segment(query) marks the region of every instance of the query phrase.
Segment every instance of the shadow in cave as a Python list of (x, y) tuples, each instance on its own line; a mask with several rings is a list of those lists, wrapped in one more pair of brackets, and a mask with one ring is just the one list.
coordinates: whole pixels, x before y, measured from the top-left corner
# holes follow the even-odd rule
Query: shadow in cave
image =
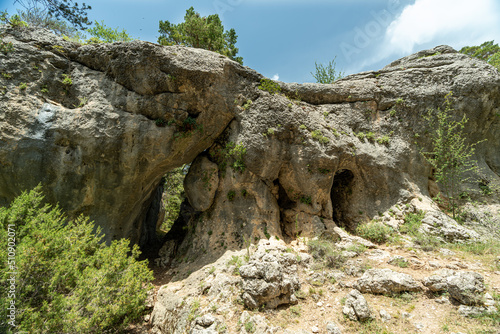
[(346, 229), (351, 232), (353, 232), (354, 227), (350, 219), (348, 213), (351, 205), (354, 181), (354, 174), (349, 169), (340, 169), (335, 173), (331, 192), (331, 198), (333, 213), (332, 218), (337, 225)]

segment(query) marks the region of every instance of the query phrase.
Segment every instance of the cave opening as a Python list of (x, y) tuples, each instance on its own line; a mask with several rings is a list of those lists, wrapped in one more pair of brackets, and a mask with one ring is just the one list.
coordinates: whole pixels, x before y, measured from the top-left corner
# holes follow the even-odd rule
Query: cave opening
[(351, 230), (352, 228), (352, 223), (349, 218), (348, 214), (351, 202), (355, 177), (353, 173), (347, 169), (341, 169), (335, 172), (331, 191), (332, 213), (332, 218), (338, 226)]
[(139, 243), (143, 254), (147, 257), (155, 257), (159, 250), (167, 240), (182, 240), (186, 233), (182, 228), (178, 228), (183, 225), (174, 223), (179, 220), (191, 215), (190, 207), (187, 201), (184, 189), (184, 180), (189, 170), (190, 164), (184, 164), (165, 173), (151, 197), (146, 203), (148, 207), (147, 211), (143, 220), (140, 243)]

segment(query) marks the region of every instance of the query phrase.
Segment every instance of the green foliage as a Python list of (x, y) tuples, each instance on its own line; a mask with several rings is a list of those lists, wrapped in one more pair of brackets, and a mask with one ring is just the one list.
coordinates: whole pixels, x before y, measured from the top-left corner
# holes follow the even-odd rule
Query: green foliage
[(71, 86), (73, 84), (72, 80), (70, 76), (66, 74), (62, 74), (62, 78), (63, 78), (61, 82), (63, 83), (63, 85), (67, 86)]
[(212, 151), (211, 155), (215, 160), (219, 166), (219, 167), (223, 174), (228, 164), (235, 171), (243, 172), (246, 167), (243, 159), (246, 154), (246, 148), (241, 144), (236, 144), (233, 142), (228, 142), (224, 147), (217, 150)]
[[(101, 333), (111, 330), (121, 330), (131, 321), (138, 319), (145, 308), (145, 302), (152, 274), (147, 267), (147, 263), (136, 260), (140, 253), (136, 245), (130, 250), (128, 240), (113, 241), (109, 246), (100, 241), (103, 237), (99, 228), (94, 233), (94, 224), (82, 216), (71, 221), (66, 218), (59, 208), (44, 204), (40, 186), (29, 192), (24, 192), (12, 202), (9, 208), (0, 207), (0, 239), (3, 250), (7, 249), (8, 231), (15, 230), (16, 255), (15, 262), (17, 325), (16, 331), (25, 331), (31, 333)], [(5, 324), (7, 305), (10, 301), (7, 296), (8, 285), (6, 279), (11, 278), (11, 268), (7, 266), (7, 252), (3, 251), (0, 254), (0, 332), (7, 329)]]
[(270, 79), (263, 78), (262, 80), (261, 78), (260, 85), (257, 87), (260, 89), (268, 92), (271, 94), (275, 94), (281, 92), (281, 88), (279, 84)]
[(235, 275), (239, 275), (239, 268), (244, 264), (244, 260), (238, 256), (233, 255), (229, 261), (227, 262), (227, 266), (232, 266), (234, 265), (235, 267), (233, 271), (234, 276)]
[(159, 118), (155, 120), (155, 125), (159, 127), (165, 127), (168, 123), (164, 120), (165, 119)]
[(180, 207), (185, 197), (183, 182), (189, 167), (187, 164), (169, 171), (165, 174), (163, 187), (164, 187), (163, 197), (162, 200), (165, 213), (164, 219), (160, 229), (167, 232), (171, 229), (180, 212)]
[(7, 12), (3, 12), (0, 18), (1, 21), (9, 24), (14, 28), (21, 28), (26, 27), (28, 26), (27, 22), (23, 21), (20, 16), (16, 14), (10, 17), (8, 16)]
[[(3, 41), (2, 37), (4, 36), (0, 35), (0, 52), (6, 54), (15, 50), (14, 49), (12, 42), (7, 42)], [(4, 12), (0, 12), (0, 22), (6, 22), (8, 13), (6, 11)]]
[(466, 142), (467, 136), (463, 131), (464, 127), (468, 120), (464, 114), (460, 121), (453, 121), (452, 94), (451, 92), (445, 96), (444, 109), (439, 108), (436, 112), (430, 109), (428, 113), (424, 118), (429, 122), (429, 128), (435, 130), (430, 134), (431, 144), (431, 150), (427, 152), (422, 150), (421, 153), (434, 170), (434, 176), (441, 189), (448, 200), (448, 208), (452, 213), (455, 219), (457, 209), (461, 184), (470, 180), (470, 177), (465, 176), (466, 173), (477, 174), (477, 163), (471, 158), (474, 156), (476, 143), (470, 145)]
[(371, 142), (373, 142), (375, 139), (375, 133), (371, 132), (369, 132), (366, 134), (366, 138)]
[(193, 321), (194, 319), (198, 317), (198, 312), (200, 308), (200, 301), (197, 299), (195, 299), (191, 305), (190, 312), (188, 315), (188, 321), (189, 323)]
[(229, 201), (233, 201), (235, 197), (236, 194), (234, 190), (232, 190), (227, 193), (227, 197)]
[(254, 322), (253, 321), (249, 321), (245, 323), (244, 327), (246, 332), (249, 333), (254, 333), (256, 330), (256, 326)]
[(100, 24), (98, 21), (95, 21), (95, 26), (91, 28), (87, 29), (87, 33), (92, 37), (85, 42), (88, 44), (102, 43), (125, 42), (129, 42), (133, 40), (128, 34), (125, 29), (118, 31), (118, 27), (114, 29), (106, 26), (102, 20)]
[(311, 132), (311, 134), (312, 138), (323, 144), (327, 144), (329, 141), (329, 139), (327, 137), (323, 136), (321, 130), (315, 130)]
[(312, 200), (311, 196), (307, 195), (309, 196), (302, 196), (299, 198), (300, 202), (308, 205), (312, 205)]
[(299, 129), (304, 130), (308, 129), (307, 128), (304, 124), (301, 124), (299, 127)]
[(383, 135), (385, 136), (378, 137), (376, 141), (380, 144), (384, 144), (384, 145), (389, 143), (390, 141), (390, 137), (387, 135)]
[(337, 80), (338, 80), (344, 77), (344, 72), (336, 72), (336, 62), (335, 64), (336, 57), (325, 66), (322, 64), (318, 64), (315, 61), (315, 69), (316, 67), (315, 73), (310, 72), (315, 79), (317, 83), (330, 84)]
[(27, 89), (27, 84), (23, 82), (21, 82), (19, 86), (19, 89), (22, 91)]
[(399, 231), (402, 233), (407, 234), (411, 236), (416, 236), (420, 233), (418, 231), (422, 223), (422, 220), (425, 216), (425, 212), (420, 210), (415, 213), (407, 213), (404, 218), (404, 224), (399, 227)]
[(393, 229), (383, 224), (378, 222), (373, 221), (365, 224), (361, 224), (357, 227), (356, 231), (358, 235), (364, 238), (380, 244), (386, 242), (389, 238), (389, 236), (393, 233)]
[[(55, 18), (53, 15), (49, 14), (49, 9), (36, 6), (32, 6), (25, 8), (25, 10), (17, 10), (20, 19), (27, 23), (30, 27), (42, 28), (50, 30), (61, 37), (61, 35), (66, 36), (75, 37), (79, 35), (78, 31), (75, 27), (70, 25), (67, 21)], [(32, 0), (29, 1), (33, 2)]]
[(235, 46), (238, 37), (234, 29), (225, 30), (217, 13), (206, 17), (201, 17), (199, 13), (195, 12), (194, 8), (192, 7), (186, 10), (186, 14), (184, 18), (184, 22), (177, 24), (173, 24), (168, 21), (159, 21), (159, 31), (160, 35), (157, 42), (161, 45), (183, 45), (196, 48), (200, 48), (216, 52), (226, 56), (243, 65), (243, 58), (235, 56), (239, 50)]
[(500, 48), (498, 44), (494, 44), (494, 41), (488, 41), (478, 46), (466, 46), (461, 49), (460, 52), (487, 62), (491, 65), (495, 67), (500, 70)]
[(308, 243), (308, 251), (313, 257), (321, 266), (336, 269), (340, 269), (346, 260), (346, 259), (335, 245), (334, 241), (328, 239), (321, 238), (314, 240), (310, 240)]
[(41, 10), (45, 10), (48, 11), (48, 15), (56, 20), (64, 19), (76, 28), (84, 30), (86, 25), (90, 24), (88, 20), (87, 11), (91, 10), (91, 6), (87, 6), (84, 2), (81, 6), (76, 2), (72, 0), (40, 0), (22, 1), (16, 0), (15, 2), (20, 3), (28, 12), (34, 8), (41, 8), (37, 5), (42, 5)]
[(244, 105), (243, 104), (243, 109), (246, 110), (250, 108), (252, 104), (252, 100), (248, 99)]

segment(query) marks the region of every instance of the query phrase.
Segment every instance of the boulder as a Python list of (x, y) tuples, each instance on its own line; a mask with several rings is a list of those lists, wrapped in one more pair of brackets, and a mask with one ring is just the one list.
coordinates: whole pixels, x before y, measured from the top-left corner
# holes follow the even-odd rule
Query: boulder
[(417, 292), (421, 290), (421, 286), (415, 281), (413, 277), (407, 274), (396, 272), (389, 269), (370, 269), (365, 272), (361, 278), (356, 281), (354, 288), (362, 292), (376, 294), (391, 294), (405, 292)]
[(476, 232), (470, 229), (460, 225), (453, 219), (441, 211), (431, 210), (425, 213), (420, 230), (421, 232), (441, 237), (450, 242), (457, 242), (471, 240), (476, 242), (479, 238), (479, 234)]
[(218, 172), (218, 167), (216, 163), (212, 162), (205, 156), (198, 156), (193, 162), (189, 169), (189, 171), (184, 180), (184, 188), (190, 204), (197, 211), (207, 211), (213, 203), (218, 186), (219, 181)]
[(346, 297), (345, 303), (343, 307), (343, 314), (347, 316), (350, 320), (357, 321), (361, 321), (361, 322), (369, 320), (373, 318), (373, 316), (368, 304), (362, 294), (357, 290), (352, 290)]
[(247, 308), (254, 309), (258, 308), (262, 306), (273, 309), (283, 304), (293, 304), (297, 303), (297, 299), (294, 293), (300, 289), (300, 284), (297, 272), (297, 263), (295, 258), (287, 256), (270, 254), (258, 256), (239, 268), (239, 272), (242, 278), (242, 298)]
[(433, 275), (425, 278), (422, 282), (424, 286), (428, 288), (432, 292), (443, 292), (448, 290), (448, 278), (454, 276), (456, 272), (450, 269), (441, 269), (433, 274)]
[(342, 332), (341, 330), (335, 322), (331, 322), (331, 321), (327, 323), (326, 330), (327, 334), (342, 334)]
[(459, 272), (454, 275), (447, 278), (448, 287), (448, 291), (451, 298), (452, 298), (461, 304), (468, 305), (473, 305), (480, 304), (482, 299), (485, 288), (484, 283), (484, 279), (482, 275), (478, 273), (474, 272)]

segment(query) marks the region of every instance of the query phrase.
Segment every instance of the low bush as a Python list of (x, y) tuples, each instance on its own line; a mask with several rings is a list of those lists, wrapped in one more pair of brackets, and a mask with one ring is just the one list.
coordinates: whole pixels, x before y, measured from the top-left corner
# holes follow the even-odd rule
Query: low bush
[(319, 239), (315, 240), (310, 240), (308, 243), (308, 248), (309, 252), (318, 263), (322, 266), (336, 269), (341, 268), (344, 263), (346, 259), (341, 253), (341, 252), (335, 245), (333, 241), (325, 239)]
[(9, 244), (12, 252), (0, 252), (0, 332), (6, 333), (13, 328), (7, 322), (7, 308), (13, 296), (7, 293), (13, 289), (6, 279), (15, 279), (16, 332), (42, 333), (91, 333), (118, 332), (142, 315), (152, 275), (145, 261), (136, 261), (140, 253), (137, 246), (129, 249), (129, 241), (125, 239), (114, 241), (108, 246), (101, 241), (103, 237), (99, 228), (94, 233), (94, 224), (82, 216), (74, 220), (68, 220), (59, 208), (44, 204), (40, 185), (31, 191), (23, 193), (12, 202), (9, 208), (0, 207), (0, 238), (2, 249), (6, 250)]
[(368, 223), (359, 225), (356, 230), (357, 234), (361, 237), (380, 244), (386, 242), (393, 233), (393, 229), (381, 223), (377, 222), (370, 222)]

